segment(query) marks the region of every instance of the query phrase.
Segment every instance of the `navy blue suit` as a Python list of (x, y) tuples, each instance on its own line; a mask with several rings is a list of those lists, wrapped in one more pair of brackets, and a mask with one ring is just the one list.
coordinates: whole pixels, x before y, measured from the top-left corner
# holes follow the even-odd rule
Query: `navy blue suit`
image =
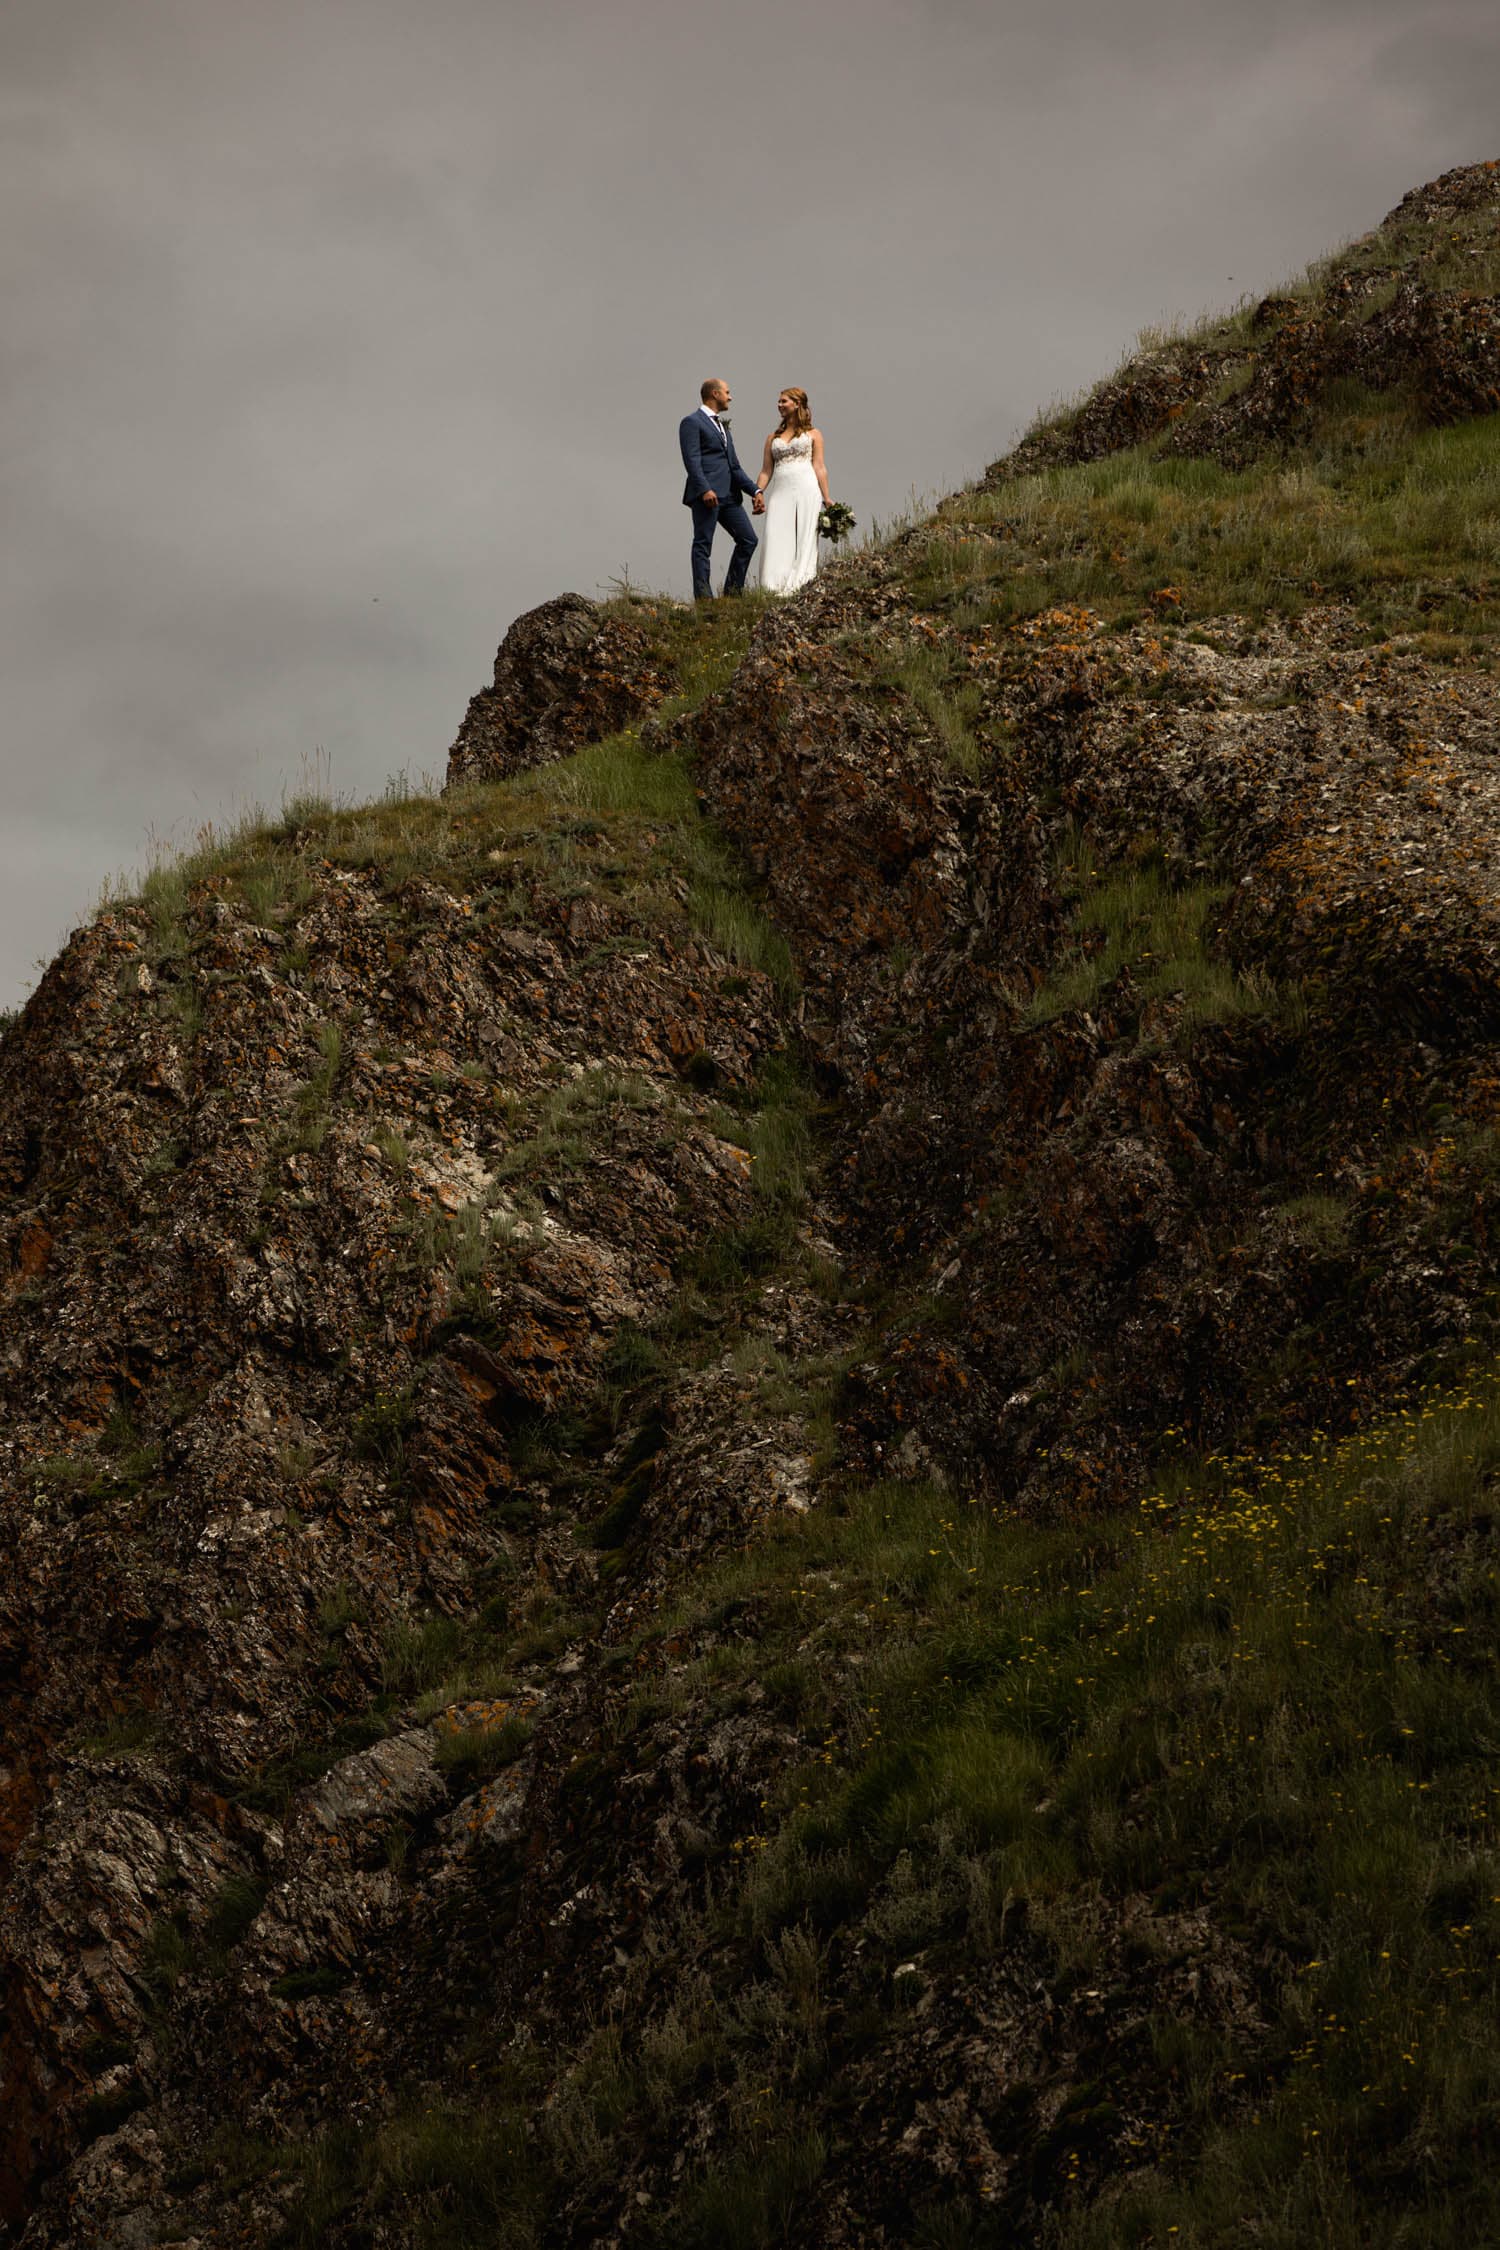
[[(749, 563), (759, 540), (738, 494), (753, 494), (758, 487), (738, 461), (731, 432), (721, 427), (704, 409), (683, 418), (679, 433), (682, 456), (687, 474), (683, 500), (692, 510), (693, 535), (691, 555), (692, 581), (695, 598), (710, 596), (710, 555), (716, 526), (721, 523), (734, 540), (734, 551), (725, 580), (725, 593), (741, 592)], [(709, 505), (702, 496), (712, 490), (718, 497), (718, 505)]]

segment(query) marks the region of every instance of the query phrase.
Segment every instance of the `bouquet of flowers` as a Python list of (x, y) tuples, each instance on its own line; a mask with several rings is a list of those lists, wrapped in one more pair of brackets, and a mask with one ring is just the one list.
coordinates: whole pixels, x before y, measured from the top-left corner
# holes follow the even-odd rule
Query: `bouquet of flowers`
[(821, 509), (818, 520), (818, 535), (836, 545), (842, 543), (856, 526), (856, 519), (849, 505), (840, 501), (828, 501)]

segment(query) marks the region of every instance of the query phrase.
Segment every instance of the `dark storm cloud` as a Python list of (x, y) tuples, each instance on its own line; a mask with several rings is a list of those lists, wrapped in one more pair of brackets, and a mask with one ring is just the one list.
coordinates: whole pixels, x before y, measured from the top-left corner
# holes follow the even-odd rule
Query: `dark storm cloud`
[(686, 575), (674, 425), (708, 371), (731, 378), (742, 451), (756, 451), (780, 384), (806, 383), (826, 430), (835, 484), (868, 520), (978, 470), (1039, 405), (1104, 371), (1140, 326), (1264, 287), (1378, 218), (1410, 185), (1489, 150), (1500, 36), (1490, 5), (1438, 5), (1415, 28), (1405, 0), (1157, 0), (995, 6), (992, 0), (634, 0), (425, 0), (260, 0), (249, 10), (218, 0), (12, 0), (0, 19), (0, 364), (5, 826), (0, 834), (0, 1006), (143, 840), (278, 793), (320, 745), (345, 792), (377, 790), (392, 769), (434, 769), (508, 619), (564, 585), (592, 590), (617, 572), (683, 589)]

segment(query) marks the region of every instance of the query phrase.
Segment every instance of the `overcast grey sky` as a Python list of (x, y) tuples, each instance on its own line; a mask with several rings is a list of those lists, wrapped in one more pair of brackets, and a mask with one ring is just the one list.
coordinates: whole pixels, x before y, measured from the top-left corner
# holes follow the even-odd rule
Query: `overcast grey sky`
[(1184, 0), (336, 0), (0, 0), (0, 381), (4, 381), (0, 1007), (15, 1004), (110, 874), (256, 799), (274, 806), (320, 747), (341, 795), (377, 793), (393, 770), (435, 771), (511, 617), (564, 587), (593, 593), (614, 574), (686, 593), (688, 532), (674, 432), (706, 372), (728, 376), (743, 452), (757, 450), (781, 384), (804, 384), (826, 434), (832, 486), (866, 520), (976, 473), (1042, 405), (1106, 372), (1142, 325), (1258, 293), (1380, 219), (1404, 191), (1454, 164), (1500, 154), (1500, 9), (1479, 0)]

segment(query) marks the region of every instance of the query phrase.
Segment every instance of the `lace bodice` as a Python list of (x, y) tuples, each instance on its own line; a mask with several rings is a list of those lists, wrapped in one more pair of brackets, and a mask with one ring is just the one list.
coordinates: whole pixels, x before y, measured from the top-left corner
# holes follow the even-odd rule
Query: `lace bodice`
[(818, 564), (818, 522), (821, 500), (820, 482), (813, 463), (814, 435), (810, 430), (788, 436), (772, 435), (772, 470), (765, 487), (765, 524), (761, 555), (761, 585), (767, 592), (779, 595), (791, 594), (814, 578)]

